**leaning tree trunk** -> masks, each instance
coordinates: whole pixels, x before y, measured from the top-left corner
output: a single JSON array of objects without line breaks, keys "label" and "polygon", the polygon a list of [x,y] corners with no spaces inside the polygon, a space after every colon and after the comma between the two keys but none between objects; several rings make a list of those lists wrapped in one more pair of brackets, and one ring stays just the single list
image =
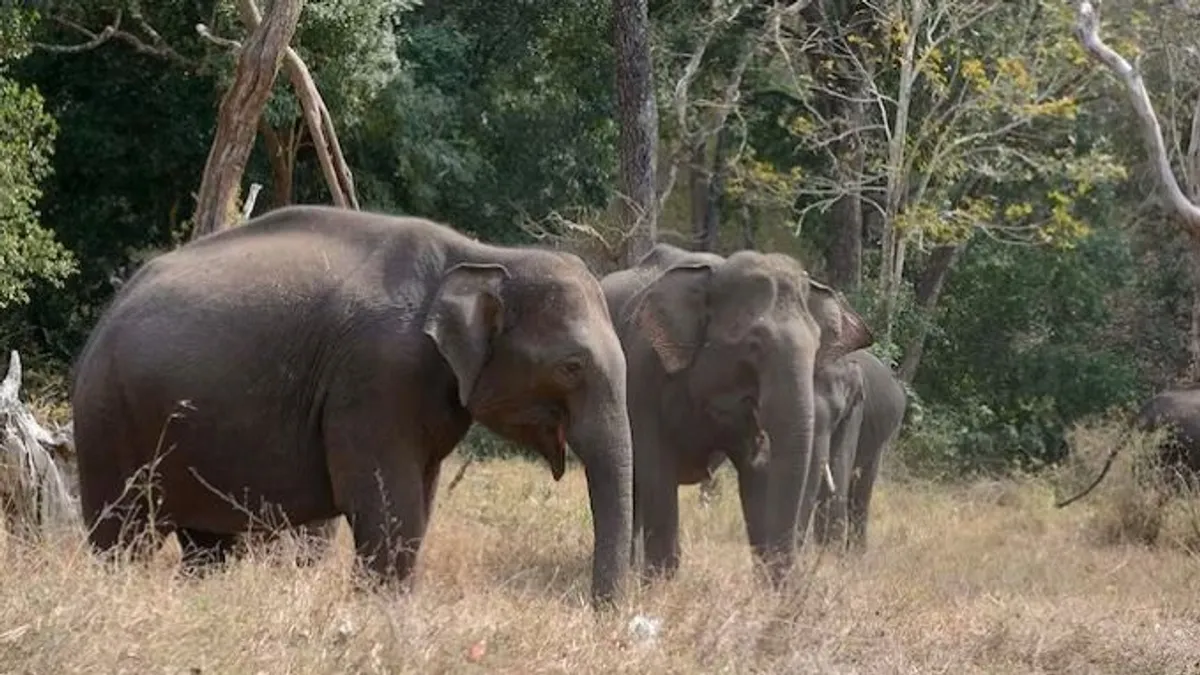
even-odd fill
[{"label": "leaning tree trunk", "polygon": [[912,383],[919,368],[925,346],[945,281],[965,244],[940,245],[932,251],[927,265],[916,288],[916,302],[920,318],[916,334],[904,350],[905,355],[898,374],[899,379],[908,384]]},{"label": "leaning tree trunk", "polygon": [[259,119],[272,90],[281,60],[296,29],[304,0],[275,0],[265,18],[250,34],[241,46],[234,81],[221,99],[217,128],[204,171],[193,219],[193,239],[224,229],[234,222],[238,215],[236,202],[242,177],[256,137]]},{"label": "leaning tree trunk", "polygon": [[619,129],[618,148],[623,227],[630,233],[626,253],[626,262],[632,265],[653,247],[656,237],[657,202],[656,197],[656,154],[658,118],[653,84],[647,0],[614,0],[613,7],[617,65],[616,82]]}]

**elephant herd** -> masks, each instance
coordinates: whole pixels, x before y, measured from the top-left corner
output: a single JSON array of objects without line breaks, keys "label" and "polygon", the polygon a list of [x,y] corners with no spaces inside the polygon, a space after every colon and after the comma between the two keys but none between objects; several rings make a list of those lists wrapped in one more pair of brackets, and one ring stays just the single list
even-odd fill
[{"label": "elephant herd", "polygon": [[672,576],[680,563],[678,486],[702,482],[727,458],[734,466],[750,548],[770,582],[778,583],[790,568],[812,520],[816,540],[864,546],[867,512],[881,454],[899,429],[906,406],[905,392],[888,367],[868,352],[872,332],[838,292],[814,279],[790,256],[743,250],[725,257],[659,244],[634,266],[597,279],[578,256],[544,249],[487,245],[433,221],[317,206],[294,206],[274,210],[241,226],[196,240],[148,262],[124,285],[99,320],[74,366],[71,386],[81,505],[90,545],[100,555],[122,550],[144,556],[173,531],[180,540],[185,566],[200,567],[232,556],[241,539],[291,525],[328,539],[337,516],[347,517],[359,561],[379,578],[407,585],[432,512],[441,464],[475,422],[542,455],[556,481],[565,471],[568,444],[584,467],[593,522],[592,599],[599,606],[617,598],[641,547],[644,574]]}]

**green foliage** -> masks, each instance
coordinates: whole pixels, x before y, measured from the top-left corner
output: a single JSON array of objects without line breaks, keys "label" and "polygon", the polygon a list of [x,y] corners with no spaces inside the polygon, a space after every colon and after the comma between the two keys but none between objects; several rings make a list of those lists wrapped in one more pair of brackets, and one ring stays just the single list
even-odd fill
[{"label": "green foliage", "polygon": [[[297,30],[291,44],[307,65],[323,99],[341,129],[353,129],[360,124],[375,100],[400,72],[402,65],[397,53],[397,30],[410,10],[419,3],[412,0],[327,0],[305,4]],[[283,129],[301,120],[301,109],[289,78],[281,71],[264,112],[264,119],[273,126]],[[221,0],[216,7],[216,33],[243,38],[246,33],[233,0]],[[233,52],[219,55],[223,66],[217,70],[218,85],[223,88],[233,80]]]},{"label": "green foliage", "polygon": [[514,457],[521,457],[527,459],[540,459],[539,455],[532,451],[502,438],[481,425],[474,424],[460,443],[457,449],[463,456],[478,460],[483,459],[500,459]]},{"label": "green foliage", "polygon": [[36,205],[42,194],[41,184],[50,174],[56,123],[44,109],[44,102],[36,88],[23,86],[8,76],[7,65],[28,53],[28,32],[32,23],[30,16],[11,10],[0,23],[0,309],[28,302],[30,285],[38,278],[59,286],[63,279],[75,271],[74,258],[56,239],[54,233],[41,225]]},{"label": "green foliage", "polygon": [[1064,453],[1063,434],[1073,421],[1135,402],[1146,393],[1125,337],[1114,332],[1111,299],[1123,289],[1136,266],[1125,234],[1107,227],[1080,241],[1075,251],[1009,246],[987,239],[973,242],[948,286],[937,326],[928,339],[925,363],[915,382],[927,405],[919,433],[928,438],[940,435],[944,447],[934,452],[948,452],[962,469],[1000,468],[1013,462],[1027,467],[1060,460]]},{"label": "green foliage", "polygon": [[[728,152],[718,241],[726,250],[748,244],[800,254],[814,273],[827,271],[838,196],[863,190],[865,283],[849,300],[867,318],[890,312],[890,341],[871,348],[889,363],[902,364],[915,337],[928,328],[924,357],[913,386],[901,451],[911,466],[939,476],[1037,466],[1062,458],[1064,432],[1080,419],[1133,403],[1176,376],[1185,363],[1191,304],[1186,240],[1136,179],[1144,154],[1123,94],[1088,61],[1071,32],[1072,8],[1062,3],[928,0],[925,17],[913,17],[914,3],[817,3],[764,34],[769,4],[743,0],[700,4],[668,0],[650,3],[663,148],[710,123],[741,57],[755,47],[727,125]],[[365,208],[438,218],[486,241],[528,242],[524,221],[602,210],[614,191],[616,168],[612,45],[608,2],[333,0],[307,3],[293,45],[306,61],[329,108]],[[39,43],[78,44],[87,37],[58,21],[0,20],[0,313],[0,342],[68,362],[115,288],[149,253],[178,245],[187,226],[234,53],[200,39],[193,27],[202,22],[223,38],[245,37],[232,0],[75,0],[52,3],[55,14],[96,33],[122,9],[123,27],[143,42],[140,51],[124,38],[81,53],[26,52],[32,29]],[[1124,0],[1105,10],[1113,45],[1127,55],[1145,44],[1144,72],[1172,147],[1187,148],[1197,88],[1187,22],[1148,22],[1149,0]],[[966,243],[933,312],[917,302],[932,245]],[[329,198],[310,142],[301,135],[294,171],[294,200],[323,203]],[[887,298],[878,291],[884,228],[892,228],[907,245],[904,271]],[[303,128],[291,83],[280,77],[264,120],[280,132]],[[531,455],[475,426],[462,449],[477,456]],[[706,51],[688,91],[682,129],[672,103],[678,83],[702,42]],[[260,144],[244,177],[271,190],[272,169]],[[863,119],[853,119],[845,95],[865,72]],[[910,102],[902,143],[890,148],[902,93]],[[909,90],[902,89],[905,41],[916,39]],[[849,166],[847,136],[863,151],[863,166]],[[674,194],[691,206],[683,173]]]}]

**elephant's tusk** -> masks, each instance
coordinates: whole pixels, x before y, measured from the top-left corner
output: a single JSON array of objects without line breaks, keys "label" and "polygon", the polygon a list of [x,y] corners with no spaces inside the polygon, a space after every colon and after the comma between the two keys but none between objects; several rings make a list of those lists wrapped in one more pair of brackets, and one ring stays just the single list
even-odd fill
[{"label": "elephant's tusk", "polygon": [[823,474],[831,493],[836,495],[836,489],[832,475],[829,463],[825,462],[823,465]]}]

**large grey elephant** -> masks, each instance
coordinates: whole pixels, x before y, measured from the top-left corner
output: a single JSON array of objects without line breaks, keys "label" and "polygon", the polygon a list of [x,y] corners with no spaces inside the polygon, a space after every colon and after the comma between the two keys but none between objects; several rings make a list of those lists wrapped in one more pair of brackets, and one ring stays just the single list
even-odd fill
[{"label": "large grey elephant", "polygon": [[[285,207],[155,258],[131,277],[97,323],[76,365],[72,388],[82,507],[92,546],[100,552],[130,547],[138,530],[157,538],[175,530],[193,554],[227,548],[234,537],[280,519],[297,525],[346,515],[360,561],[381,578],[406,586],[433,509],[439,467],[474,421],[541,453],[557,481],[564,471],[567,442],[585,467],[594,527],[592,594],[597,604],[616,598],[628,571],[632,512],[631,438],[626,403],[626,365],[599,283],[577,257],[557,252],[486,245],[431,221],[315,206]],[[124,488],[146,471],[155,474],[149,497]]]},{"label": "large grey elephant", "polygon": [[[810,480],[808,490],[817,489],[813,522],[814,536],[818,543],[844,542],[847,547],[858,551],[865,550],[870,503],[882,456],[899,433],[907,406],[907,397],[904,387],[889,367],[867,350],[859,350],[843,357],[830,367],[818,373],[818,407],[826,409],[826,419],[819,413],[815,456],[822,454],[827,456],[832,482]],[[798,538],[802,544],[808,517],[803,514]],[[804,504],[814,503],[806,498]]]},{"label": "large grey elephant", "polygon": [[607,275],[601,281],[630,369],[628,400],[634,447],[634,533],[643,542],[647,573],[673,576],[679,564],[678,523],[678,486],[701,482],[726,455],[737,470],[742,508],[751,548],[772,582],[778,583],[793,561],[797,511],[810,460],[814,427],[813,371],[847,353],[869,345],[873,339],[863,321],[834,290],[811,279],[795,258],[742,250],[725,258],[659,244],[632,268]]}]

